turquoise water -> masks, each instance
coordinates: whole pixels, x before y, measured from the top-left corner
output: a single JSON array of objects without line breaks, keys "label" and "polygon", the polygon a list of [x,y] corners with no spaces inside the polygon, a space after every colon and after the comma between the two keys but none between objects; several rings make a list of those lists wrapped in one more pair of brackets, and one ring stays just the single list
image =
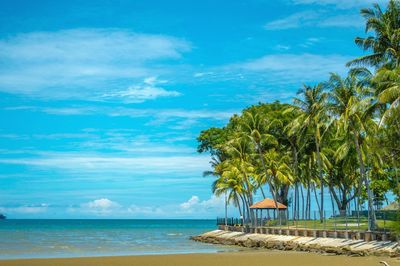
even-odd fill
[{"label": "turquoise water", "polygon": [[149,254],[207,253],[228,251],[235,248],[208,244],[191,241],[188,237],[210,230],[216,229],[215,220],[5,220],[0,222],[0,259],[19,258],[79,257],[84,256],[140,255]]}]

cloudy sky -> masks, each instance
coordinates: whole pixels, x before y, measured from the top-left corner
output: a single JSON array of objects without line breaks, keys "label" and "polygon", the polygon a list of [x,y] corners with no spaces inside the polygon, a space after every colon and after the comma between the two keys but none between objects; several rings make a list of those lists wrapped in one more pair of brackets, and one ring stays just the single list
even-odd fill
[{"label": "cloudy sky", "polygon": [[223,213],[223,200],[212,196],[210,189],[212,178],[202,178],[202,172],[209,169],[209,155],[196,153],[196,137],[202,129],[223,125],[232,114],[251,104],[278,100],[289,103],[302,83],[314,83],[326,79],[329,72],[346,73],[345,62],[363,53],[353,43],[354,36],[364,36],[363,21],[359,15],[359,9],[376,1],[362,0],[318,0],[180,1],[126,0],[76,1],[56,1],[2,0],[0,5],[0,211],[12,218],[212,218]]}]

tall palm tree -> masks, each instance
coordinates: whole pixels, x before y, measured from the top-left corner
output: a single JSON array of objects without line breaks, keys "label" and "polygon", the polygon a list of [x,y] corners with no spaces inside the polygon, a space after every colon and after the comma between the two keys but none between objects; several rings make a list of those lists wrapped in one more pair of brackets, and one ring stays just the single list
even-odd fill
[{"label": "tall palm tree", "polygon": [[320,220],[323,221],[324,211],[324,184],[321,155],[321,144],[324,131],[327,124],[326,105],[327,94],[323,90],[322,83],[315,86],[305,86],[299,90],[298,95],[303,96],[300,98],[294,98],[294,104],[300,111],[299,116],[292,122],[290,126],[292,134],[299,134],[306,137],[307,133],[312,134],[315,142],[316,156],[321,193],[320,206]]},{"label": "tall palm tree", "polygon": [[[253,204],[253,193],[257,187],[252,179],[255,174],[255,169],[252,163],[252,158],[253,150],[250,143],[247,139],[236,136],[220,147],[222,148],[229,158],[223,162],[224,167],[225,165],[229,165],[229,168],[232,164],[240,172],[243,179],[244,189],[245,194],[244,198],[246,202],[247,208]],[[254,213],[253,209],[250,209],[250,220],[254,222]]]},{"label": "tall palm tree", "polygon": [[[234,205],[238,207],[240,216],[243,216],[245,209],[245,204],[242,195],[245,194],[242,176],[240,171],[233,165],[225,164],[222,172],[220,176],[213,182],[212,187],[212,191],[217,197],[225,193],[228,193],[228,202],[233,200]],[[243,213],[240,205],[242,200],[243,204]]]},{"label": "tall palm tree", "polygon": [[[354,74],[350,73],[344,80],[338,74],[332,74],[327,85],[331,90],[329,95],[330,103],[330,109],[336,117],[339,123],[338,129],[348,138],[338,150],[347,153],[350,151],[350,145],[354,145],[357,154],[361,179],[361,182],[364,182],[368,195],[368,209],[371,218],[369,222],[369,230],[374,229],[376,224],[376,220],[373,208],[373,199],[369,184],[369,180],[367,176],[366,161],[368,149],[367,145],[366,138],[376,126],[369,109],[371,102],[369,88],[365,86],[365,81],[360,79]],[[343,158],[344,154],[339,156]]]},{"label": "tall palm tree", "polygon": [[242,117],[241,130],[243,134],[243,137],[248,138],[253,144],[255,148],[257,156],[259,159],[264,170],[264,174],[259,174],[258,179],[262,193],[265,199],[265,194],[262,189],[262,185],[266,183],[268,184],[276,207],[277,212],[279,211],[278,206],[276,187],[273,183],[272,177],[268,174],[268,170],[264,156],[263,146],[267,143],[270,144],[277,144],[276,139],[272,135],[267,133],[266,130],[265,119],[263,120],[260,115],[256,110],[249,110],[244,112]]},{"label": "tall palm tree", "polygon": [[393,67],[399,66],[400,60],[400,2],[397,0],[390,0],[385,11],[384,12],[378,4],[374,4],[372,8],[367,8],[361,9],[361,14],[364,18],[366,22],[366,27],[365,29],[366,33],[372,32],[374,34],[365,38],[359,37],[355,37],[355,43],[365,51],[371,51],[370,54],[357,58],[347,63],[347,66],[360,66],[358,65],[380,67],[384,65],[390,65]]}]

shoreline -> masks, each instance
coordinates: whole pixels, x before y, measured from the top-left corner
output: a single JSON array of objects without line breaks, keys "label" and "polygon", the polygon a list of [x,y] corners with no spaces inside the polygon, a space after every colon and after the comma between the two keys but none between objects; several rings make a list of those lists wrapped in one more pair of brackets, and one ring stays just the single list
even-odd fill
[{"label": "shoreline", "polygon": [[338,255],[359,256],[367,256],[372,255],[377,256],[400,257],[400,248],[397,242],[385,241],[376,241],[366,242],[362,240],[355,240],[335,238],[308,237],[302,236],[276,235],[249,233],[245,233],[233,231],[215,230],[197,236],[191,237],[192,240],[206,243],[219,244],[231,246],[238,246],[250,248],[259,248],[269,250],[296,251],[300,251],[316,253],[326,253]]},{"label": "shoreline", "polygon": [[246,250],[246,251],[211,253],[175,254],[163,255],[146,255],[124,256],[87,257],[71,258],[28,259],[0,260],[0,266],[15,266],[19,265],[30,266],[51,266],[55,265],[70,266],[107,266],[123,266],[130,265],[157,266],[161,265],[170,266],[178,266],[182,265],[197,266],[205,265],[210,266],[228,265],[230,266],[249,265],[253,266],[270,265],[292,265],[301,266],[305,265],[310,266],[316,265],[333,266],[345,265],[364,266],[378,266],[380,261],[385,261],[391,266],[396,265],[400,265],[400,261],[396,258],[380,257],[361,257],[339,256],[292,251],[292,252],[268,250]]},{"label": "shoreline", "polygon": [[[23,260],[37,260],[60,259],[71,259],[90,258],[94,258],[117,257],[129,257],[152,256],[163,256],[182,255],[205,254],[216,254],[229,253],[244,252],[251,251],[255,251],[258,249],[242,247],[238,247],[238,249],[221,250],[211,251],[205,251],[183,252],[153,252],[143,253],[121,254],[103,254],[95,255],[97,254],[84,255],[78,256],[80,255],[58,256],[22,257],[12,257],[6,258],[8,257],[2,258],[0,255],[0,262],[4,261]],[[224,245],[219,245],[222,246]]]}]

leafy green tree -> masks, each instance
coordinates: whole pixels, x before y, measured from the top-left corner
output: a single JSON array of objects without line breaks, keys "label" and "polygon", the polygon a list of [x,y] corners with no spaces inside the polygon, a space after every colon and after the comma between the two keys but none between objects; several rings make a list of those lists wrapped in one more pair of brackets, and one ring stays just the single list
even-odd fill
[{"label": "leafy green tree", "polygon": [[[396,117],[399,114],[394,111],[400,109],[400,67],[392,69],[385,67],[381,67],[383,68],[379,69],[373,79],[374,89],[375,87],[375,92],[378,102],[383,105],[383,112],[380,124],[384,123],[388,116],[392,115]],[[400,123],[399,119],[391,122]],[[388,108],[385,106],[389,104]]]},{"label": "leafy green tree", "polygon": [[332,74],[327,85],[330,89],[330,109],[336,117],[338,122],[338,130],[347,137],[347,141],[344,142],[338,150],[341,154],[337,157],[342,158],[347,155],[353,145],[357,153],[358,160],[361,179],[360,180],[365,183],[368,195],[368,205],[371,218],[369,225],[369,229],[375,229],[376,224],[373,206],[373,197],[370,188],[369,179],[367,176],[366,159],[368,156],[368,148],[366,136],[374,134],[377,126],[369,110],[369,107],[371,102],[369,88],[365,86],[365,81],[358,78],[355,74],[351,74],[343,79],[338,74]]},{"label": "leafy green tree", "polygon": [[324,211],[324,183],[321,154],[321,144],[324,131],[327,124],[326,105],[327,94],[323,90],[322,83],[315,86],[305,86],[297,92],[302,98],[294,98],[294,104],[299,110],[299,115],[290,125],[292,134],[298,134],[305,136],[309,131],[313,135],[316,150],[318,173],[320,184],[321,195],[320,204],[320,220],[323,221]]},{"label": "leafy green tree", "polygon": [[370,51],[370,54],[355,59],[346,64],[349,66],[367,66],[380,67],[386,65],[390,65],[391,67],[395,67],[399,66],[400,58],[400,2],[397,0],[390,0],[384,12],[378,4],[374,4],[372,8],[363,8],[360,12],[364,18],[366,27],[365,29],[366,33],[372,33],[372,35],[365,38],[361,37],[355,37],[355,44],[365,51]]},{"label": "leafy green tree", "polygon": [[272,176],[268,174],[268,170],[264,156],[264,152],[263,147],[266,144],[275,144],[276,142],[275,138],[270,134],[266,131],[265,119],[262,119],[260,114],[259,114],[258,110],[252,109],[244,112],[242,116],[241,126],[240,128],[242,137],[247,138],[252,142],[255,148],[255,152],[261,163],[262,167],[264,170],[264,174],[257,175],[261,178],[257,178],[258,183],[264,198],[265,198],[265,194],[262,188],[262,184],[268,183],[274,201],[278,212],[279,211],[277,198],[276,187],[273,183],[274,180]]}]

